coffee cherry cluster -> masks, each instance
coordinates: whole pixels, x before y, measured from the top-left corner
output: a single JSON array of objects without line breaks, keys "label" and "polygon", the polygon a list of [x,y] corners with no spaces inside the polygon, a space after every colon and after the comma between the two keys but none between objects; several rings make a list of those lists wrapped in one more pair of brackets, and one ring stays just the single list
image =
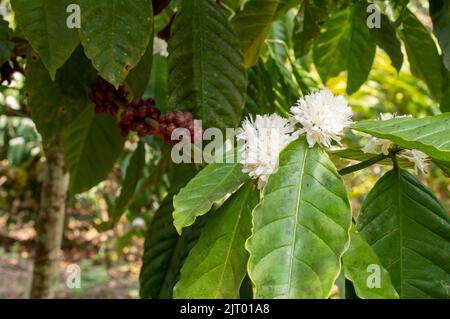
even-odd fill
[{"label": "coffee cherry cluster", "polygon": [[116,91],[115,87],[99,76],[92,85],[91,90],[89,97],[95,104],[95,112],[100,115],[101,115],[107,112],[114,116],[118,115],[119,107],[128,103],[127,97],[128,95],[124,85],[120,85]]},{"label": "coffee cherry cluster", "polygon": [[143,137],[149,135],[154,135],[158,136],[159,132],[158,133],[160,112],[155,106],[155,101],[151,99],[144,100],[140,98],[138,98],[129,103],[125,110],[121,115],[120,121],[117,126],[119,127],[123,136],[127,136],[130,131],[137,132],[138,136]]},{"label": "coffee cherry cluster", "polygon": [[188,130],[190,134],[192,143],[200,138],[203,131],[196,132],[192,113],[177,111],[161,115],[160,111],[155,105],[155,101],[152,99],[143,100],[141,97],[128,102],[128,93],[124,85],[119,86],[118,91],[112,85],[105,80],[99,77],[94,81],[89,97],[95,104],[95,112],[101,116],[108,111],[111,115],[120,119],[116,126],[120,129],[120,134],[126,137],[132,131],[137,133],[139,137],[143,137],[151,135],[162,138],[167,145],[174,145],[181,141],[181,139],[175,140],[171,139],[173,131],[178,128],[183,128]]},{"label": "coffee cherry cluster", "polygon": [[199,136],[195,136],[202,132],[196,132],[195,129],[193,115],[189,112],[185,112],[177,111],[175,112],[170,112],[165,115],[160,116],[159,121],[159,131],[166,144],[175,145],[182,140],[173,140],[171,139],[173,131],[178,128],[182,128],[187,129],[190,133],[192,144]]}]

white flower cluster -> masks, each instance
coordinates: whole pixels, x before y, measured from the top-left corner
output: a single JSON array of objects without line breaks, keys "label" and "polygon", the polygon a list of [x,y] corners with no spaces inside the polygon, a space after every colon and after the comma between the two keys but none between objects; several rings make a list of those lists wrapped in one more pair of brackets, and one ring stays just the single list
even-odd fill
[{"label": "white flower cluster", "polygon": [[312,147],[317,143],[327,147],[331,147],[331,141],[334,140],[340,144],[340,137],[345,127],[351,124],[352,110],[348,105],[343,96],[334,96],[329,90],[322,90],[322,91],[308,95],[303,99],[299,99],[296,106],[291,108],[295,121],[301,124],[304,127],[299,131],[306,134],[308,144]]},{"label": "white flower cluster", "polygon": [[[243,166],[243,172],[247,173],[251,178],[258,179],[258,188],[263,189],[270,175],[276,170],[279,154],[286,146],[305,132],[308,144],[312,148],[316,143],[330,148],[332,139],[339,143],[342,132],[345,127],[352,123],[351,119],[352,111],[342,96],[334,96],[328,89],[306,96],[298,101],[296,106],[291,108],[292,117],[288,119],[283,118],[275,114],[269,115],[257,115],[255,121],[251,118],[245,119],[237,135],[238,142],[241,143],[241,162]],[[302,128],[296,129],[297,122],[301,124]]]},{"label": "white flower cluster", "polygon": [[159,55],[163,57],[168,57],[169,53],[168,52],[168,45],[166,41],[165,40],[158,37],[154,37],[153,46],[153,54],[155,55]]},{"label": "white flower cluster", "polygon": [[[424,153],[418,150],[413,149],[411,150],[404,150],[399,153],[398,156],[409,160],[414,163],[416,173],[420,171],[423,173],[427,172],[427,164],[429,160],[428,156]],[[388,156],[390,150],[395,144],[388,140],[372,137],[371,138],[368,143],[362,149],[364,153],[379,154],[381,153]],[[411,115],[403,115],[399,116],[395,114],[385,113],[380,115],[379,120],[382,121],[389,120],[395,118],[400,118],[411,117]]]},{"label": "white flower cluster", "polygon": [[256,115],[255,120],[248,118],[244,120],[242,127],[237,130],[237,140],[240,145],[241,157],[241,164],[243,164],[243,172],[247,173],[252,179],[258,179],[258,188],[261,189],[265,186],[269,176],[275,171],[277,165],[278,157],[283,148],[298,137],[298,133],[288,119],[283,118],[276,114],[270,115]]}]

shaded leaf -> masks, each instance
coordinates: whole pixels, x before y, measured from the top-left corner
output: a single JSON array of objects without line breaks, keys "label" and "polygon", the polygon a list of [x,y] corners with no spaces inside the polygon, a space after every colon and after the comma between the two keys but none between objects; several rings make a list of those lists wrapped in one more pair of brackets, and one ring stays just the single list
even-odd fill
[{"label": "shaded leaf", "polygon": [[63,138],[63,145],[66,165],[70,173],[70,183],[69,190],[72,195],[88,190],[106,178],[107,174],[111,171],[114,163],[121,153],[125,139],[119,133],[115,126],[116,122],[115,118],[109,115],[99,116],[94,112],[94,106],[90,103],[86,110],[64,131]]},{"label": "shaded leaf", "polygon": [[75,1],[72,0],[12,0],[11,5],[15,13],[15,18],[19,27],[22,29],[23,33],[30,43],[32,47],[38,54],[49,72],[52,79],[54,79],[57,71],[66,61],[71,55],[79,43],[79,39],[77,29],[71,29],[67,27],[67,17],[66,8]]},{"label": "shaded leaf", "polygon": [[429,0],[430,10],[430,15],[432,19],[433,23],[433,30],[438,40],[443,54],[444,60],[444,64],[447,70],[450,71],[450,1],[446,0]]},{"label": "shaded leaf", "polygon": [[183,0],[172,27],[172,34],[169,44],[168,68],[169,72],[168,89],[169,93],[168,102],[169,108],[192,112],[196,118],[203,120],[204,127],[217,127],[221,129],[228,127],[235,127],[240,122],[245,101],[246,81],[246,74],[242,55],[239,50],[239,42],[231,29],[229,23],[213,0]]},{"label": "shaded leaf", "polygon": [[[390,276],[388,271],[382,267],[378,257],[372,248],[353,227],[350,233],[351,239],[349,248],[345,253],[343,257],[343,267],[346,278],[352,281],[357,295],[361,298],[368,299],[374,299],[397,298],[399,297],[391,282]],[[381,276],[376,280],[379,280],[380,287],[374,287],[370,286],[369,277],[372,273],[370,268],[374,264],[381,271],[373,274],[374,276],[379,274]]]},{"label": "shaded leaf", "polygon": [[98,1],[84,0],[80,0],[80,5],[82,13],[82,27],[80,30],[80,37],[86,53],[101,76],[116,87],[125,80],[129,71],[137,65],[145,53],[153,35],[153,23],[152,0],[137,0],[133,1],[123,0],[102,0]]},{"label": "shaded leaf", "polygon": [[439,101],[442,94],[441,60],[435,43],[427,29],[424,27],[413,13],[407,10],[402,22],[401,36],[404,42],[410,65],[411,71],[413,75],[423,80],[426,84],[432,96]]},{"label": "shaded leaf", "polygon": [[389,271],[393,284],[401,298],[449,298],[448,285],[450,281],[450,224],[449,218],[442,206],[431,191],[419,182],[417,178],[402,169],[395,169],[385,174],[377,183],[363,203],[357,225],[360,233],[373,248],[384,267]]},{"label": "shaded leaf", "polygon": [[376,46],[371,37],[369,29],[366,24],[366,9],[367,3],[364,1],[358,1],[345,9],[337,11],[326,21],[318,40],[315,45],[313,55],[315,64],[322,80],[325,84],[329,78],[338,76],[343,71],[347,71],[347,93],[352,94],[357,91],[360,87],[367,79],[371,69],[376,50]]},{"label": "shaded leaf", "polygon": [[250,0],[245,3],[244,8],[240,11],[238,11],[236,15],[232,20],[232,26],[241,42],[241,47],[245,57],[245,66],[249,68],[255,65],[258,59],[260,50],[270,29],[273,19],[279,4],[279,0]]},{"label": "shaded leaf", "polygon": [[128,164],[126,172],[125,178],[122,183],[121,188],[120,195],[116,199],[114,207],[113,219],[113,223],[119,220],[124,211],[125,211],[132,200],[134,195],[137,190],[137,186],[139,181],[142,176],[142,172],[145,165],[145,148],[143,143],[139,142],[137,147],[132,156]]}]

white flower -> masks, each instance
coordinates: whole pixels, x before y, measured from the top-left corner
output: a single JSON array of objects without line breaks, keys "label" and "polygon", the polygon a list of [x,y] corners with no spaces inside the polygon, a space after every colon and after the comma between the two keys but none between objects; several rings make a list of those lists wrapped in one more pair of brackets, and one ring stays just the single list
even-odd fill
[{"label": "white flower", "polygon": [[340,144],[340,137],[345,127],[351,124],[352,109],[348,105],[343,96],[334,96],[329,90],[321,90],[320,92],[311,94],[299,99],[296,106],[292,107],[291,111],[294,116],[295,121],[299,123],[303,126],[300,130],[300,134],[305,133],[309,146],[312,147],[317,143],[327,147],[331,147],[331,141],[334,140]]},{"label": "white flower", "polygon": [[144,219],[140,217],[138,217],[133,220],[132,225],[137,228],[144,228],[146,224]]},{"label": "white flower", "polygon": [[393,144],[391,141],[383,139],[372,137],[362,149],[364,153],[378,154],[383,153],[381,154],[387,155],[389,154],[389,150]]},{"label": "white flower", "polygon": [[399,157],[405,158],[409,160],[414,163],[414,167],[417,175],[419,171],[423,173],[426,173],[429,159],[427,155],[427,154],[424,153],[418,150],[413,149],[411,150],[405,150],[399,153]]},{"label": "white flower", "polygon": [[168,55],[169,55],[167,50],[168,46],[167,42],[165,40],[158,37],[154,37],[153,48],[153,55],[158,54],[163,57],[168,57]]},{"label": "white flower", "polygon": [[243,172],[248,174],[252,179],[258,179],[258,189],[262,189],[265,185],[270,175],[276,170],[279,154],[289,143],[297,138],[298,134],[295,129],[291,124],[289,120],[281,117],[276,114],[270,115],[256,115],[255,121],[250,117],[244,120],[241,127],[237,131],[237,139],[240,146],[241,156],[240,163],[243,164]]}]

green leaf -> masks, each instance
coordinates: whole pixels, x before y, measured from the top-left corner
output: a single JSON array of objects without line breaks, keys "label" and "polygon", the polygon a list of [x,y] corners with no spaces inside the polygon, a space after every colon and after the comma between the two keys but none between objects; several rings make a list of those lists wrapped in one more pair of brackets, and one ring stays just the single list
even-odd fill
[{"label": "green leaf", "polygon": [[126,78],[126,82],[131,92],[134,97],[142,97],[146,90],[150,80],[152,68],[153,56],[153,36],[150,41],[146,52],[136,67],[131,70]]},{"label": "green leaf", "polygon": [[436,165],[437,166],[445,173],[447,177],[450,177],[450,161],[445,161],[433,160],[433,161]]},{"label": "green leaf", "polygon": [[166,100],[167,96],[167,84],[168,80],[167,59],[158,55],[153,57],[153,59],[150,82],[146,94],[154,98],[157,106],[161,111],[163,113],[168,113]]},{"label": "green leaf", "polygon": [[385,51],[388,55],[395,69],[396,69],[399,73],[403,63],[403,54],[401,50],[401,43],[397,36],[396,29],[387,16],[381,13],[380,28],[374,28],[370,29],[377,45]]},{"label": "green leaf", "polygon": [[[358,297],[366,299],[383,299],[388,298],[395,299],[399,297],[391,282],[389,272],[381,266],[381,263],[378,257],[372,248],[352,226],[350,234],[351,238],[349,249],[345,253],[343,257],[343,264],[345,277],[352,281]],[[378,278],[380,287],[374,287],[370,286],[369,277],[371,275],[370,266],[375,265],[380,271],[379,273],[380,277]],[[378,275],[378,273],[373,273],[374,277]]]},{"label": "green leaf", "polygon": [[80,37],[87,56],[92,60],[94,66],[99,72],[99,74],[109,82],[117,86],[125,80],[129,71],[137,65],[145,53],[153,35],[153,21],[152,0],[137,0],[133,1],[123,0],[102,0],[98,1],[86,0],[80,0],[80,5],[82,13],[82,27],[80,30]]},{"label": "green leaf", "polygon": [[273,18],[275,20],[282,17],[291,9],[299,6],[300,5],[300,1],[298,0],[279,0],[279,3]]},{"label": "green leaf", "polygon": [[246,74],[243,62],[243,58],[239,50],[239,41],[233,33],[228,22],[214,0],[184,0],[174,22],[169,47],[168,67],[169,71],[169,96],[168,100],[169,108],[193,112],[196,118],[203,120],[204,127],[217,127],[221,129],[228,127],[235,127],[240,122],[245,101],[246,85]]},{"label": "green leaf", "polygon": [[[65,66],[59,70],[56,81],[52,81],[48,72],[42,62],[36,54],[31,51],[28,55],[28,64],[26,75],[25,90],[32,119],[36,124],[37,128],[43,139],[44,144],[49,143],[55,135],[61,133],[70,123],[74,121],[81,112],[86,109],[87,103],[87,96],[83,88],[80,89],[82,80],[77,75],[89,77],[90,71],[89,61],[82,55],[82,51],[75,53]],[[76,73],[73,67],[75,63],[77,66]],[[75,95],[71,93],[79,92]]]},{"label": "green leaf", "polygon": [[378,256],[383,266],[389,271],[393,284],[401,298],[449,298],[448,285],[450,281],[450,220],[444,209],[431,191],[416,178],[404,170],[396,169],[385,174],[377,183],[371,191],[362,206],[360,215],[358,219],[358,230],[372,247]]},{"label": "green leaf", "polygon": [[236,14],[232,21],[232,26],[241,42],[241,48],[245,58],[245,65],[248,69],[257,63],[259,57],[259,53],[269,31],[275,14],[279,4],[279,0],[250,0],[245,3],[244,8]]},{"label": "green leaf", "polygon": [[54,79],[57,71],[66,61],[71,55],[79,43],[79,39],[77,30],[68,28],[66,21],[68,17],[66,10],[69,5],[75,2],[72,0],[11,0],[11,5],[15,13],[15,18],[19,27],[22,29],[23,33],[30,43],[32,47],[38,54],[49,72],[52,79]]},{"label": "green leaf", "polygon": [[243,280],[246,274],[246,266],[248,258],[248,253],[245,249],[245,242],[251,233],[251,213],[258,200],[258,194],[252,183],[248,183],[228,199],[210,218],[206,224],[198,241],[190,253],[181,271],[180,280],[174,288],[174,298],[239,298],[239,291]]},{"label": "green leaf", "polygon": [[242,165],[239,163],[227,164],[229,163],[211,163],[198,173],[174,198],[174,225],[180,234],[184,227],[192,225],[196,218],[208,212],[214,204],[220,202],[227,194],[235,192],[241,185],[249,179],[248,175],[242,172]]},{"label": "green leaf", "polygon": [[352,129],[370,134],[376,137],[390,140],[401,147],[411,149],[417,149],[426,153],[433,158],[444,161],[448,161],[450,157],[450,142],[448,138],[450,131],[450,113],[445,113],[439,115],[426,117],[421,119],[413,118],[397,118],[385,121],[372,120],[359,122],[351,126]]},{"label": "green leaf", "polygon": [[367,3],[364,1],[359,1],[343,10],[336,11],[326,22],[323,28],[318,40],[315,45],[313,55],[318,72],[324,83],[329,79],[337,76],[343,71],[347,71],[347,93],[352,94],[357,91],[360,87],[367,79],[371,69],[376,50],[376,46],[371,37],[369,29],[366,24],[366,9]]},{"label": "green leaf", "polygon": [[139,181],[142,176],[142,172],[145,165],[145,147],[143,142],[139,142],[137,147],[132,156],[129,162],[126,172],[125,178],[122,184],[120,194],[116,199],[114,207],[113,219],[113,223],[117,222],[120,218],[123,213],[131,202],[137,190],[137,186]]},{"label": "green leaf", "polygon": [[309,148],[303,136],[286,147],[280,155],[278,171],[271,175],[265,188],[263,198],[253,211],[253,234],[246,243],[250,254],[248,270],[255,287],[255,298],[328,298],[333,285],[341,270],[340,259],[348,245],[351,222],[351,210],[344,183],[324,150],[318,147]]},{"label": "green leaf", "polygon": [[87,109],[64,131],[63,138],[63,145],[66,165],[70,173],[70,192],[72,195],[86,191],[96,185],[105,178],[112,168],[114,163],[122,151],[125,139],[121,136],[115,126],[116,122],[115,118],[109,115],[100,116],[95,113],[93,104],[89,104]]},{"label": "green leaf", "polygon": [[443,54],[444,60],[444,64],[447,70],[450,71],[450,1],[446,0],[429,0],[430,11],[430,15],[432,19],[433,23],[433,30],[439,42]]},{"label": "green leaf", "polygon": [[10,59],[12,51],[14,48],[14,43],[10,41],[12,35],[12,31],[9,27],[9,25],[7,21],[0,17],[0,65],[4,64],[6,62]]},{"label": "green leaf", "polygon": [[275,109],[274,100],[275,98],[272,86],[270,75],[265,67],[264,63],[260,61],[257,66],[254,67],[249,70],[248,75],[247,97],[245,109],[245,114],[269,114],[274,113]]},{"label": "green leaf", "polygon": [[404,43],[410,65],[411,71],[413,75],[423,80],[426,84],[432,96],[439,101],[442,94],[441,60],[435,43],[431,36],[430,32],[423,26],[413,13],[408,10],[403,19],[402,29],[400,33]]},{"label": "green leaf", "polygon": [[173,188],[170,194],[165,198],[152,221],[146,237],[144,248],[143,263],[140,274],[140,296],[143,298],[159,298],[166,299],[172,297],[173,288],[178,280],[180,270],[189,252],[198,240],[201,231],[207,219],[201,219],[194,225],[186,229],[180,237],[173,225],[172,211],[173,193],[175,193],[178,187],[184,183],[191,177],[193,173],[191,168],[182,166],[177,168],[174,173],[182,179]]},{"label": "green leaf", "polygon": [[328,15],[330,5],[329,4],[329,0],[304,0],[295,20],[294,35],[294,49],[298,58],[307,54],[310,50],[315,40],[319,37],[321,29],[321,25],[326,19]]}]

